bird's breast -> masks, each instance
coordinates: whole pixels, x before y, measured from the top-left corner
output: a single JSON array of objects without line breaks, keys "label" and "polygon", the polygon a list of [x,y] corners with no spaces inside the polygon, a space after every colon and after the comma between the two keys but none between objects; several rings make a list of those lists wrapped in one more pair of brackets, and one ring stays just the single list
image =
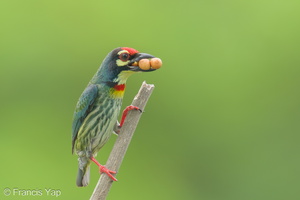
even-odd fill
[{"label": "bird's breast", "polygon": [[110,89],[110,97],[114,99],[119,99],[123,98],[125,90],[125,86],[126,88],[125,84],[118,84],[116,85]]}]

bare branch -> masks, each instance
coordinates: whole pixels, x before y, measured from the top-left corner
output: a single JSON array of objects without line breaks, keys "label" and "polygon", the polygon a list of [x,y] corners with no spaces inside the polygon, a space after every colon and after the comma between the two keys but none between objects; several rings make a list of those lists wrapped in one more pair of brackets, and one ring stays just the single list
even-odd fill
[{"label": "bare branch", "polygon": [[[138,111],[134,110],[129,112],[123,125],[116,141],[108,159],[106,165],[107,168],[114,171],[118,171],[120,167],[136,128],[142,113]],[[113,182],[106,174],[102,174],[95,188],[90,200],[105,200],[111,187]],[[148,100],[149,99],[154,88],[154,85],[148,84],[144,81],[138,93],[133,100],[132,105],[139,107],[143,111]]]}]

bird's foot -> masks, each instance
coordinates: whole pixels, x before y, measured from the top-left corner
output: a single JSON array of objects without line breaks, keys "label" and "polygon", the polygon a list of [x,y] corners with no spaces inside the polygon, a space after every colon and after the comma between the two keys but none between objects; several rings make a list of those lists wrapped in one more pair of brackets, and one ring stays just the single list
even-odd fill
[{"label": "bird's foot", "polygon": [[133,110],[140,110],[138,111],[143,112],[140,108],[136,106],[130,105],[131,106],[127,106],[124,110],[122,115],[121,120],[119,127],[120,129],[123,125],[125,120],[128,113],[128,111]]},{"label": "bird's foot", "polygon": [[102,165],[93,157],[90,158],[99,168],[100,173],[106,173],[113,181],[117,181],[117,179],[111,174],[115,174],[118,172],[110,170],[106,168],[106,167]]},{"label": "bird's foot", "polygon": [[100,165],[102,166],[99,166],[100,173],[106,173],[113,181],[117,181],[117,179],[111,174],[115,174],[118,172],[110,170],[105,167],[106,166]]}]

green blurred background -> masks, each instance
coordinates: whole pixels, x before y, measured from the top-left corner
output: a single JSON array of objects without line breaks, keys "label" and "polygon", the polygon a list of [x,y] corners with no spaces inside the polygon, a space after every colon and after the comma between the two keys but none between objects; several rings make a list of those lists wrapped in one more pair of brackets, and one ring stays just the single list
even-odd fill
[{"label": "green blurred background", "polygon": [[[195,200],[263,200],[300,199],[300,170],[299,145],[300,139],[299,80],[300,42],[299,10],[300,0],[257,0],[249,1],[227,0],[144,1],[140,0],[114,1],[89,0],[85,1],[63,0],[0,0],[0,7],[0,104],[0,150],[1,154],[0,187],[0,199],[89,199],[99,177],[97,166],[92,166],[90,186],[77,189],[75,182],[77,171],[77,157],[71,154],[71,125],[73,112],[78,98],[108,52],[117,47],[128,46],[160,57],[165,65],[156,72],[133,75],[128,82],[123,107],[130,104],[144,79],[156,86],[117,177],[119,181],[114,183],[107,199],[146,200],[150,199]],[[43,190],[43,196],[5,196],[2,191],[6,188]],[[111,141],[97,154],[100,162],[105,163],[116,137],[112,136]],[[44,189],[59,189],[62,194],[58,197],[46,196]]]}]

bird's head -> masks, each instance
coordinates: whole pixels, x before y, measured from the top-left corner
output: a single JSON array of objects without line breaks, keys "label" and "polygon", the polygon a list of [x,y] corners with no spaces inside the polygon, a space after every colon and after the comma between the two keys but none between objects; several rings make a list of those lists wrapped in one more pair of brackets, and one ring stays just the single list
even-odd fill
[{"label": "bird's head", "polygon": [[124,84],[129,76],[134,73],[139,72],[148,72],[153,71],[160,68],[162,64],[161,60],[149,54],[144,53],[140,53],[136,50],[132,48],[126,47],[117,48],[110,52],[106,57],[102,63],[94,79],[97,79],[97,81],[106,82],[113,82],[119,84]]}]

